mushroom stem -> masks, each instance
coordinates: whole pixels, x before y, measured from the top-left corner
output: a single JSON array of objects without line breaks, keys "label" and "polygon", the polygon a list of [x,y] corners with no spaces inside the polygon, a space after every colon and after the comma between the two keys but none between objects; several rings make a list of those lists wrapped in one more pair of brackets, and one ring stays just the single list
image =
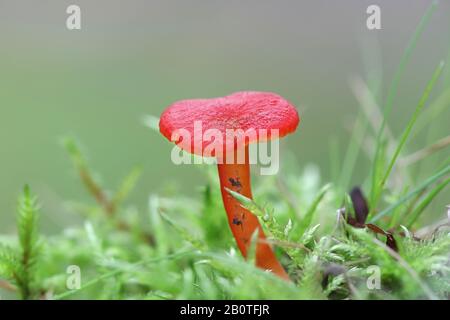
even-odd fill
[{"label": "mushroom stem", "polygon": [[235,160],[232,164],[227,164],[224,160],[222,164],[218,164],[218,168],[222,197],[231,230],[236,241],[239,249],[244,257],[247,257],[248,249],[250,245],[252,236],[257,229],[258,231],[258,241],[256,245],[256,266],[266,270],[270,270],[275,274],[286,280],[289,280],[288,275],[276,257],[274,252],[268,243],[262,228],[257,217],[248,210],[242,207],[240,203],[226,191],[225,187],[243,195],[248,198],[252,199],[248,146],[245,149],[245,164],[237,164]]}]

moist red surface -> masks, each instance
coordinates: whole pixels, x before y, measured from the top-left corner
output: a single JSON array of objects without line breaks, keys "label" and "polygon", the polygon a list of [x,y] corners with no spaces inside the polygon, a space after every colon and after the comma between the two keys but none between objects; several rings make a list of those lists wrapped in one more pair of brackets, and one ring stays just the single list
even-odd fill
[{"label": "moist red surface", "polygon": [[[194,138],[201,139],[205,131],[209,129],[218,129],[225,137],[226,129],[240,129],[244,131],[255,129],[257,136],[253,139],[247,140],[246,144],[261,140],[259,129],[266,129],[268,134],[267,140],[271,140],[270,129],[278,129],[279,138],[296,130],[300,120],[298,114],[294,106],[285,99],[276,94],[268,92],[260,92],[246,91],[234,93],[228,96],[218,98],[181,100],[170,105],[161,115],[159,126],[162,134],[171,141],[172,135],[176,130],[185,129],[190,133],[190,141],[174,140],[182,149],[192,153],[201,154],[210,141],[202,141],[198,144],[194,144]],[[194,136],[194,125],[195,121],[201,121],[201,136],[199,131]]]}]

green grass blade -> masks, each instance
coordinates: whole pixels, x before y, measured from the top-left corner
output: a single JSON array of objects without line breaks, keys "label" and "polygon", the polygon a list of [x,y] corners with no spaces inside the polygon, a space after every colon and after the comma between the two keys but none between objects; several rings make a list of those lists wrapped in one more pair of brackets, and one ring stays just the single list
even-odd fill
[{"label": "green grass blade", "polygon": [[437,181],[441,178],[450,173],[450,165],[447,166],[423,182],[423,183],[391,205],[387,208],[380,212],[371,219],[370,222],[374,222],[387,215],[399,206],[403,204],[410,199]]},{"label": "green grass blade", "polygon": [[341,170],[341,173],[339,179],[339,184],[344,190],[348,190],[349,186],[353,171],[354,171],[356,162],[358,158],[362,143],[366,133],[368,126],[368,121],[361,110],[356,119],[350,140],[345,155]]},{"label": "green grass blade", "polygon": [[412,213],[410,218],[406,224],[407,228],[411,228],[411,227],[417,220],[432,201],[450,182],[450,178],[448,178],[442,182],[435,187],[417,206]]},{"label": "green grass blade", "polygon": [[254,200],[247,197],[239,193],[227,188],[224,189],[234,198],[238,201],[240,202],[241,206],[248,210],[257,216],[263,218],[266,214],[263,208],[260,207]]},{"label": "green grass blade", "polygon": [[[400,61],[400,63],[392,81],[386,101],[385,108],[385,113],[384,124],[386,119],[389,115],[392,109],[393,103],[398,90],[398,86],[401,78],[404,72],[406,66],[411,56],[424,29],[431,17],[437,6],[438,1],[434,0],[431,4],[426,11],[418,25]],[[382,125],[382,129],[384,129],[384,125]]]},{"label": "green grass blade", "polygon": [[442,60],[436,69],[423,94],[409,122],[402,135],[398,145],[390,161],[387,169],[380,182],[374,197],[374,202],[371,207],[374,209],[379,199],[383,188],[393,168],[395,163],[410,134],[412,129],[426,102],[430,94],[441,74],[444,67],[444,63]]},{"label": "green grass blade", "polygon": [[431,123],[447,108],[450,106],[450,86],[446,90],[442,91],[438,97],[430,104],[426,111],[424,111],[424,116],[419,119],[416,125],[415,133],[411,136],[417,136],[423,129],[428,128]]},{"label": "green grass blade", "polygon": [[316,196],[306,213],[301,222],[299,229],[299,234],[303,234],[305,230],[307,230],[310,226],[312,222],[318,206],[326,194],[330,189],[331,188],[331,184],[327,184],[322,188]]},{"label": "green grass blade", "polygon": [[376,138],[376,147],[372,171],[372,180],[371,201],[372,207],[376,206],[375,196],[378,192],[378,188],[379,186],[377,182],[380,159],[383,133],[386,125],[386,122],[390,114],[396,94],[397,94],[399,82],[404,72],[404,70],[417,43],[424,29],[436,8],[438,1],[434,0],[430,5],[423,16],[402,56],[389,88],[388,95],[385,103],[382,122]]}]

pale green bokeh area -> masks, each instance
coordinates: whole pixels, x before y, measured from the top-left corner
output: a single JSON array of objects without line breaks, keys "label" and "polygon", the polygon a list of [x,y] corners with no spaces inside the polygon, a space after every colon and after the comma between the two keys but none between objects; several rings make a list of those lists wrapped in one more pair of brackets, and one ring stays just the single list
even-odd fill
[{"label": "pale green bokeh area", "polygon": [[[59,141],[64,135],[73,135],[81,141],[89,156],[90,163],[100,174],[104,185],[115,188],[133,165],[143,165],[143,176],[129,201],[144,212],[149,194],[163,190],[168,185],[177,186],[180,191],[195,196],[204,181],[196,166],[174,166],[170,160],[171,145],[161,136],[142,125],[142,117],[149,114],[158,116],[166,106],[178,99],[221,96],[240,90],[276,91],[297,105],[302,119],[299,130],[283,141],[283,153],[293,152],[300,168],[313,162],[320,167],[324,182],[330,180],[330,141],[337,140],[343,156],[349,139],[348,128],[360,108],[348,85],[351,76],[368,77],[368,70],[382,75],[382,92],[386,91],[400,57],[429,1],[377,1],[382,8],[383,30],[369,32],[365,27],[367,1],[199,1],[76,1],[82,7],[82,31],[68,31],[65,27],[67,1],[31,1],[0,0],[0,231],[12,230],[16,197],[25,183],[29,183],[43,204],[43,229],[53,230],[81,219],[64,206],[65,201],[88,199]],[[419,42],[402,80],[389,124],[397,135],[401,133],[436,65],[447,57],[450,44],[450,4],[443,0]],[[449,133],[450,112],[448,107],[435,122],[431,133],[408,143],[407,150],[413,151]],[[362,153],[353,172],[352,184],[361,184],[367,176],[370,162]],[[447,150],[430,158],[427,166],[431,169],[450,155]],[[448,202],[447,190],[438,200],[442,204]],[[445,84],[443,80],[436,90],[442,90]]]}]

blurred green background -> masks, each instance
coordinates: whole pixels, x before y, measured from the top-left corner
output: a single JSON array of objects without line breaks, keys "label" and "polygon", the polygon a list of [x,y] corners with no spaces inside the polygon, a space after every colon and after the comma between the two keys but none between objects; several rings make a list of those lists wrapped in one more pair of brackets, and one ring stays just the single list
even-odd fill
[{"label": "blurred green background", "polygon": [[[63,204],[68,200],[89,199],[59,142],[61,137],[71,134],[80,140],[88,153],[90,162],[101,174],[101,182],[110,187],[116,186],[133,165],[140,164],[144,170],[143,176],[129,202],[145,211],[148,195],[173,184],[186,194],[194,194],[203,181],[197,167],[176,167],[170,160],[171,145],[159,135],[142,124],[142,117],[149,114],[158,116],[168,104],[180,99],[221,96],[240,90],[257,90],[277,92],[297,105],[302,119],[298,132],[283,141],[283,149],[293,152],[300,167],[312,162],[319,165],[324,182],[330,180],[330,143],[338,140],[341,156],[345,153],[352,123],[360,107],[349,86],[349,79],[358,75],[368,81],[380,79],[380,99],[385,96],[394,71],[411,36],[430,2],[416,0],[376,1],[382,11],[382,30],[370,31],[366,28],[366,8],[375,1],[348,0],[336,1],[315,0],[303,1],[214,1],[199,0],[179,1],[53,0],[44,1],[0,0],[0,232],[13,231],[15,200],[23,184],[29,183],[40,198],[43,208],[43,228],[50,232],[80,219]],[[450,45],[450,1],[441,1],[425,30],[412,56],[401,82],[389,125],[397,136],[403,129],[436,65],[448,56]],[[450,133],[450,114],[448,106],[435,122],[429,134],[408,143],[407,150],[414,151]],[[68,31],[65,25],[67,5],[75,3],[82,9],[82,31]],[[359,184],[368,176],[369,159],[362,153],[353,172],[352,183]],[[429,158],[428,166],[432,167],[450,155],[447,150]],[[448,66],[446,72],[447,82],[441,80],[439,91],[448,83]],[[440,203],[448,202],[448,192],[440,197]]]}]

